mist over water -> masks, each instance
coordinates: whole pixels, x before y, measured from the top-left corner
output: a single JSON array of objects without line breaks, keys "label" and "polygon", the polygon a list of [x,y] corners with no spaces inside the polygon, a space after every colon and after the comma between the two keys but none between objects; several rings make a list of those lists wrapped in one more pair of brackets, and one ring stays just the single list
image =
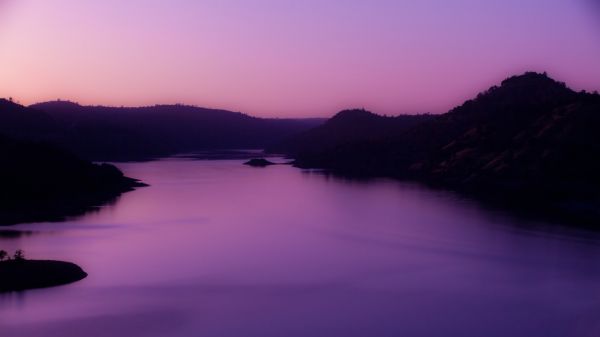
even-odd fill
[{"label": "mist over water", "polygon": [[1,337],[140,336],[268,336],[490,336],[535,337],[594,336],[600,333],[600,267],[600,238],[597,234],[522,220],[501,212],[487,210],[454,194],[430,190],[416,185],[384,180],[361,182],[336,179],[282,165],[259,169],[243,166],[240,160],[198,161],[180,159],[119,165],[128,176],[138,177],[152,186],[128,193],[103,211],[63,223],[19,225],[0,237],[0,246],[8,250],[23,248],[29,257],[74,261],[90,273],[88,278],[74,285],[0,296],[0,333]]}]

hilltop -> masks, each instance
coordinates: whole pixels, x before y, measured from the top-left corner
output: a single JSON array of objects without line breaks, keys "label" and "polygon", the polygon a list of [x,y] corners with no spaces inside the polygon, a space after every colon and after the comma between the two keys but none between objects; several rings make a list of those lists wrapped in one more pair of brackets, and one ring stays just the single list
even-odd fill
[{"label": "hilltop", "polygon": [[338,148],[355,143],[376,141],[382,139],[393,137],[397,134],[433,118],[430,114],[416,115],[403,115],[395,117],[390,117],[378,115],[363,109],[341,111],[321,125],[268,148],[268,152],[282,152],[295,157],[306,159],[334,151]]}]

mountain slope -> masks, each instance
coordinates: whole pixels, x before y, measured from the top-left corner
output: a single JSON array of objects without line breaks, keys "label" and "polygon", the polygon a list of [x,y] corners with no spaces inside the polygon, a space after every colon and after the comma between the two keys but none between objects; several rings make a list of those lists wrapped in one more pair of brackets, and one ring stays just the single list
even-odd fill
[{"label": "mountain slope", "polygon": [[351,143],[314,154],[296,154],[299,166],[323,167],[345,174],[388,176],[417,179],[474,193],[513,199],[546,199],[550,201],[595,200],[599,197],[600,183],[597,173],[600,168],[600,96],[596,94],[577,93],[544,74],[527,73],[504,80],[500,86],[491,88],[447,113],[421,123],[394,136]]}]

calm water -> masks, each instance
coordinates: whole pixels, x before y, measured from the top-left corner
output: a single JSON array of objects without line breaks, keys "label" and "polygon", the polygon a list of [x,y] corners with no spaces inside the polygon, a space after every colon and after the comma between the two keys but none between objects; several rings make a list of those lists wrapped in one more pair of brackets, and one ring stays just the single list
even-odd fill
[{"label": "calm water", "polygon": [[138,336],[275,337],[399,336],[522,337],[600,336],[600,240],[598,236],[519,220],[505,214],[488,210],[452,194],[391,181],[351,182],[303,172],[285,165],[256,170],[233,160],[209,161],[170,160],[119,165],[126,173],[153,185],[124,195],[120,200],[96,213],[65,223],[20,225],[11,229],[25,231],[19,238],[0,238],[0,247],[7,249],[23,248],[30,258],[62,259],[78,263],[91,275],[84,281],[68,286],[0,296],[0,337]]}]

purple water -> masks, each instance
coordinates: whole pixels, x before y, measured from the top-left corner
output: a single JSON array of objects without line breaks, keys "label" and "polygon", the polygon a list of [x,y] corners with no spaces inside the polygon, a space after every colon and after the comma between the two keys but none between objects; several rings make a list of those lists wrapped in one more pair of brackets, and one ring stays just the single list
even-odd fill
[{"label": "purple water", "polygon": [[243,166],[240,160],[198,161],[176,159],[144,163],[119,164],[126,173],[152,185],[129,193],[101,211],[63,223],[19,225],[10,229],[32,232],[17,238],[0,238],[0,247],[9,250],[24,248],[29,258],[69,260],[81,265],[90,277],[73,285],[0,296],[0,337],[141,336],[266,337],[301,336],[322,337],[355,336],[565,337],[600,336],[600,239],[598,235],[522,220],[501,212],[484,209],[478,204],[451,194],[395,181],[353,182],[312,174],[285,165],[260,169]]}]

